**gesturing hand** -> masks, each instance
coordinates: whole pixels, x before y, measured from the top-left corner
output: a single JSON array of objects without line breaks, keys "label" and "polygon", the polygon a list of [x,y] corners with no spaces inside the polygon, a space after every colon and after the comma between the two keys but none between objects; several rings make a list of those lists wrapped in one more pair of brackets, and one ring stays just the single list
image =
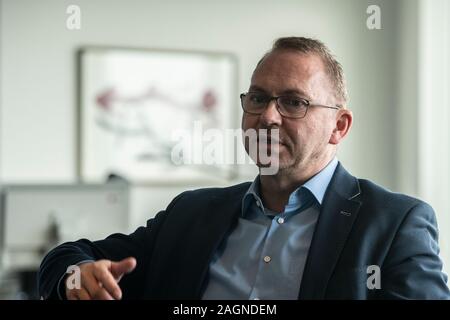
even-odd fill
[{"label": "gesturing hand", "polygon": [[109,260],[100,260],[93,262],[89,262],[81,264],[79,266],[81,274],[81,288],[77,289],[69,289],[67,283],[67,278],[65,283],[66,293],[67,300],[105,300],[122,299],[122,292],[118,284],[123,275],[132,272],[136,266],[136,259],[132,257],[129,257],[120,261],[116,262]]}]

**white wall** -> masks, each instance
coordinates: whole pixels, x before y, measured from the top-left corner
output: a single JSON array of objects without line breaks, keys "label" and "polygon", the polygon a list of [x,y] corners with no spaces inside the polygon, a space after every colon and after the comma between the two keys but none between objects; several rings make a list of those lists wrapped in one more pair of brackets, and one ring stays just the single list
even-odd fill
[{"label": "white wall", "polygon": [[[395,164],[394,117],[394,68],[395,39],[392,31],[395,26],[395,7],[391,1],[370,1],[379,4],[382,10],[382,30],[369,31],[366,27],[366,11],[369,1],[264,1],[93,1],[46,1],[2,0],[2,31],[1,125],[0,176],[2,181],[39,182],[69,182],[75,180],[75,67],[74,52],[77,47],[90,44],[211,50],[234,52],[239,60],[239,90],[246,91],[252,70],[259,58],[270,46],[274,38],[285,35],[304,35],[317,37],[329,45],[343,64],[347,74],[351,99],[350,106],[355,114],[355,124],[352,133],[343,146],[340,158],[354,174],[372,179],[391,188],[395,188]],[[80,31],[70,31],[65,28],[66,8],[71,3],[81,7],[82,27]],[[240,105],[236,97],[236,109]]]},{"label": "white wall", "polygon": [[418,148],[419,130],[417,130],[418,125],[419,91],[419,47],[419,2],[416,0],[401,0],[399,3],[399,14],[397,34],[398,43],[397,58],[398,63],[396,67],[398,88],[396,100],[397,110],[397,123],[396,127],[397,141],[397,188],[403,192],[417,196],[419,195],[418,166]]},{"label": "white wall", "polygon": [[449,168],[450,158],[450,91],[450,3],[446,0],[400,0],[399,5],[398,35],[397,66],[398,77],[397,112],[397,186],[398,190],[420,198],[430,203],[435,210],[440,231],[440,239],[441,255],[448,271],[450,264],[450,172]]},{"label": "white wall", "polygon": [[419,25],[419,88],[417,132],[419,137],[418,142],[418,194],[434,207],[440,228],[441,255],[446,263],[446,269],[450,270],[450,188],[450,89],[450,2],[446,0],[419,0],[419,7],[420,16]]}]

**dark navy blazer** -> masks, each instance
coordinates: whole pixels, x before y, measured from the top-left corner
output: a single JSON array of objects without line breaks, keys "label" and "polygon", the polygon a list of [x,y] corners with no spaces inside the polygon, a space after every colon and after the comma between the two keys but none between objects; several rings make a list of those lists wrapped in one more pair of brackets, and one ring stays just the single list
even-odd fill
[{"label": "dark navy blazer", "polygon": [[[299,299],[448,299],[450,295],[446,282],[448,277],[442,272],[442,263],[438,256],[439,249],[437,243],[438,234],[435,216],[432,208],[422,201],[400,194],[390,192],[368,181],[354,178],[339,163],[325,195],[308,256],[299,293]],[[184,192],[176,197],[167,208],[130,235],[114,234],[103,240],[92,242],[85,239],[60,245],[49,253],[42,262],[39,274],[39,292],[43,298],[57,298],[58,282],[68,266],[87,259],[104,259],[119,260],[131,256],[137,258],[137,268],[120,281],[124,299],[200,299],[207,283],[210,260],[217,247],[237,223],[241,207],[241,201],[250,184],[244,183],[226,188],[210,188]],[[367,280],[374,273],[366,268],[374,265],[380,267],[380,288],[368,289]]]}]

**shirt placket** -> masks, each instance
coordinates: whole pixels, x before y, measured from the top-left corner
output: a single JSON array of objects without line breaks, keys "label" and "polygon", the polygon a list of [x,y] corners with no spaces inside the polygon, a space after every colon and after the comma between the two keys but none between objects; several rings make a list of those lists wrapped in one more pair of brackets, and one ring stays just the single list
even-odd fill
[{"label": "shirt placket", "polygon": [[[251,291],[249,300],[267,299],[271,297],[262,297],[261,295],[267,292],[267,286],[270,286],[270,284],[265,283],[264,279],[272,279],[276,277],[275,270],[273,266],[277,261],[273,260],[279,258],[273,248],[273,236],[276,232],[279,227],[284,223],[284,219],[281,214],[271,220],[271,224],[266,233],[258,264],[258,268],[257,273],[254,284]],[[260,209],[264,210],[261,205]]]}]

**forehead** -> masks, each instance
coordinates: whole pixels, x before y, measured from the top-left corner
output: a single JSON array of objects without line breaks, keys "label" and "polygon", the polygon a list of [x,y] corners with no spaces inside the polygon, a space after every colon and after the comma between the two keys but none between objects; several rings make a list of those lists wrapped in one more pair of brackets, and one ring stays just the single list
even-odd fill
[{"label": "forehead", "polygon": [[306,93],[312,96],[317,96],[316,90],[323,90],[329,88],[328,78],[325,72],[324,65],[320,57],[314,54],[304,54],[293,51],[284,50],[273,52],[266,56],[256,68],[252,76],[251,82],[251,86],[257,87],[274,94],[279,94],[285,91],[293,91],[295,90]]}]

